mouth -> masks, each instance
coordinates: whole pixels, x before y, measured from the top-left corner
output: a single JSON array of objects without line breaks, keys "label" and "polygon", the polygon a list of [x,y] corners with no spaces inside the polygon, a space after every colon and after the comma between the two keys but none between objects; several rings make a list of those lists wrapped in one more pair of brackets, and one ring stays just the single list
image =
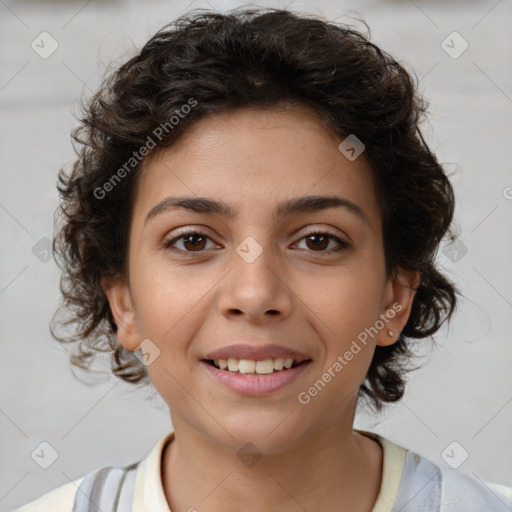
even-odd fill
[{"label": "mouth", "polygon": [[251,375],[255,376],[268,375],[286,372],[299,366],[305,365],[312,361],[309,359],[305,359],[301,360],[289,358],[280,358],[258,360],[230,358],[226,359],[202,359],[202,361],[219,370],[238,375]]}]

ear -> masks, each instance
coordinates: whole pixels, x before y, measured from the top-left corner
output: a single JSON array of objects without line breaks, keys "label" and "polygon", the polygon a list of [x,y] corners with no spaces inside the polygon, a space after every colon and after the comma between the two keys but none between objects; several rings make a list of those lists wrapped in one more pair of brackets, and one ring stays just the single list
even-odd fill
[{"label": "ear", "polygon": [[135,311],[129,285],[123,279],[114,279],[102,278],[101,283],[108,300],[117,328],[117,336],[119,343],[129,350],[134,351],[140,346],[140,339],[136,323]]},{"label": "ear", "polygon": [[389,346],[396,342],[409,318],[415,294],[420,282],[420,275],[419,271],[407,271],[400,269],[395,276],[390,277],[386,285],[383,297],[384,306],[380,318],[386,322],[384,328],[379,331],[376,340],[377,346]]}]

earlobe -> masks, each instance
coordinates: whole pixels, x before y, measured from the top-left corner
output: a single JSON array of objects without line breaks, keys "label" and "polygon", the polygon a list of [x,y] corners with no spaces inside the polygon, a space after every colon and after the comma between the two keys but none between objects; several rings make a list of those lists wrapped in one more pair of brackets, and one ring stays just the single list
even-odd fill
[{"label": "earlobe", "polygon": [[379,333],[376,340],[377,346],[388,346],[394,344],[398,339],[409,318],[417,288],[419,287],[420,281],[420,276],[419,271],[409,271],[399,270],[397,275],[388,282],[388,291],[386,303],[382,313],[387,320],[385,327]]},{"label": "earlobe", "polygon": [[117,333],[117,337],[121,345],[132,351],[136,350],[140,344],[140,339],[137,328],[134,307],[129,286],[124,280],[103,278],[101,282],[104,291],[107,297],[113,317],[118,328]]}]

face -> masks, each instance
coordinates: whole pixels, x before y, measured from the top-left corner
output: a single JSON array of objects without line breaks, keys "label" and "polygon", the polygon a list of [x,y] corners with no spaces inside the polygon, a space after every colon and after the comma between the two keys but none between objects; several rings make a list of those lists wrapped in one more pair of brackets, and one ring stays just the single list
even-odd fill
[{"label": "face", "polygon": [[[128,281],[103,282],[119,331],[119,341],[131,351],[144,344],[151,380],[169,406],[174,428],[191,428],[228,447],[239,448],[240,443],[258,440],[260,450],[276,453],[310,435],[317,435],[329,429],[351,428],[358,388],[366,375],[376,345],[392,344],[407,321],[414,293],[411,287],[417,275],[401,273],[393,279],[385,273],[381,215],[365,153],[351,162],[337,147],[343,140],[335,136],[312,111],[297,109],[272,111],[248,108],[201,119],[176,145],[161,152],[146,165],[135,199],[130,236]],[[240,364],[250,375],[214,368],[206,359],[226,359],[270,360],[257,366],[262,371],[272,371],[272,364],[280,365],[279,359],[294,359],[293,367],[257,376],[252,362]],[[212,201],[178,206],[172,198],[186,198]]]}]

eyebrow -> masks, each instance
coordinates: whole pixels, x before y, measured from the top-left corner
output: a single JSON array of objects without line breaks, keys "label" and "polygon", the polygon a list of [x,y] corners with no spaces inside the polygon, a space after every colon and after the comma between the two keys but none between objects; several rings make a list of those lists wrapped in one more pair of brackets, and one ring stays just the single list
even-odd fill
[{"label": "eyebrow", "polygon": [[[369,225],[371,225],[364,211],[360,206],[346,198],[337,196],[318,196],[314,195],[294,198],[284,201],[277,206],[273,213],[274,220],[278,221],[293,214],[319,211],[331,208],[342,207],[358,217]],[[148,213],[144,222],[144,226],[151,219],[161,214],[175,209],[182,208],[193,212],[205,214],[216,214],[229,218],[233,218],[238,215],[238,211],[224,201],[220,201],[205,197],[167,197],[154,206]]]}]

